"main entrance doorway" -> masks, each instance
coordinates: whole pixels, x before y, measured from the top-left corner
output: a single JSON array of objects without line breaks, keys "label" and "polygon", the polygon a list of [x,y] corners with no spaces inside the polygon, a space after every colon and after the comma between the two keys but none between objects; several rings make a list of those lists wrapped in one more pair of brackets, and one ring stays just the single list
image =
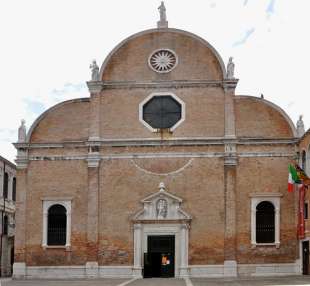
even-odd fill
[{"label": "main entrance doorway", "polygon": [[168,235],[154,236],[152,235],[147,237],[147,253],[144,253],[144,271],[143,276],[144,278],[159,277],[174,277],[175,259],[175,235]]}]

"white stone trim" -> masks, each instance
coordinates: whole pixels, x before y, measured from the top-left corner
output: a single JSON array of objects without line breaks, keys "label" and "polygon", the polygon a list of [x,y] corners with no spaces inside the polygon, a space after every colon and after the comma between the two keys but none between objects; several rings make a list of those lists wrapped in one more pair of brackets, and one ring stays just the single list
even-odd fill
[{"label": "white stone trim", "polygon": [[44,248],[48,248],[47,239],[48,218],[48,211],[50,207],[57,204],[61,205],[66,208],[66,215],[67,219],[66,226],[66,242],[65,247],[68,248],[71,246],[71,200],[60,200],[54,199],[44,200],[43,198],[43,216],[42,237],[42,247]]},{"label": "white stone trim", "polygon": [[[262,193],[260,194],[254,194],[250,195],[251,197],[251,243],[252,247],[261,246],[271,245],[275,245],[278,248],[280,245],[280,199],[282,195],[283,194],[277,193],[273,194],[271,193],[267,194]],[[256,240],[256,208],[259,203],[264,201],[267,201],[273,204],[275,211],[275,239],[274,243],[257,243]]]},{"label": "white stone trim", "polygon": [[[18,279],[71,279],[76,278],[83,279],[88,278],[87,273],[87,265],[69,266],[26,266],[26,264],[22,262],[15,262],[13,266],[13,278]],[[301,275],[301,264],[299,259],[294,262],[292,263],[281,263],[259,264],[237,264],[238,275],[242,277],[269,276],[276,276]],[[224,264],[214,265],[189,265],[188,268],[189,278],[218,278],[225,277],[224,272]],[[136,279],[133,265],[125,266],[100,266],[96,267],[94,264],[94,269],[98,274],[98,278],[131,278]],[[96,278],[93,275],[92,278]],[[182,277],[186,279],[188,277]]]},{"label": "white stone trim", "polygon": [[143,119],[143,106],[154,97],[157,96],[170,96],[178,102],[181,106],[181,119],[173,126],[169,129],[172,133],[185,119],[185,104],[183,100],[182,100],[174,94],[170,92],[156,92],[152,93],[143,100],[139,105],[139,121],[152,132],[158,132],[158,129],[156,129],[151,126],[146,122]]},{"label": "white stone trim", "polygon": [[238,264],[238,272],[239,276],[251,276],[255,277],[259,276],[263,277],[264,276],[280,276],[297,275],[302,273],[299,270],[299,264],[300,264],[298,260],[296,260],[295,263],[280,263],[258,264]]},{"label": "white stone trim", "polygon": [[[134,159],[163,158],[221,158],[225,157],[225,152],[161,152],[155,153],[149,152],[151,153],[130,153],[116,154],[100,155],[100,159],[106,160],[113,159]],[[268,152],[256,153],[242,153],[236,154],[237,158],[255,158],[259,157],[276,158],[280,158],[287,157],[292,158],[296,155],[293,153],[282,153]],[[29,158],[29,161],[42,161],[47,160],[51,161],[68,160],[85,160],[89,157],[87,155],[83,156],[63,156],[59,155],[53,156],[46,154],[46,156],[34,156]]]}]

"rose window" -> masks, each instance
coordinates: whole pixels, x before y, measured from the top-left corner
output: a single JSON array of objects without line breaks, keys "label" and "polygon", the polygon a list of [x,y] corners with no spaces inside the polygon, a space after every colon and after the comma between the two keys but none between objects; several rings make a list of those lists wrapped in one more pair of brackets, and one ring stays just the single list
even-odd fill
[{"label": "rose window", "polygon": [[149,59],[149,64],[152,69],[157,72],[161,73],[165,73],[169,72],[176,67],[177,63],[177,58],[176,54],[172,51],[167,49],[161,49],[156,51],[152,54],[151,55]]}]

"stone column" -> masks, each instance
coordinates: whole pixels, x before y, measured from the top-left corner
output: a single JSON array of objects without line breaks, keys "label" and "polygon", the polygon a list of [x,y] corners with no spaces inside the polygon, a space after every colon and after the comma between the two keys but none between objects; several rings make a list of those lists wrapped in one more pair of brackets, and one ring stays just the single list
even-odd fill
[{"label": "stone column", "polygon": [[16,204],[15,225],[15,238],[14,243],[15,255],[13,269],[13,277],[19,279],[26,278],[26,220],[27,198],[27,170],[26,163],[20,166],[17,162],[17,173],[16,171],[17,179]]},{"label": "stone column", "polygon": [[142,225],[140,224],[135,224],[134,227],[134,264],[133,273],[134,277],[138,278],[142,278],[142,234]]},{"label": "stone column", "polygon": [[86,273],[86,277],[90,278],[94,278],[98,277],[98,257],[97,259],[98,251],[98,227],[99,205],[99,170],[100,156],[98,151],[93,153],[89,153],[87,161],[88,163],[88,180],[87,211],[87,254]]},{"label": "stone column", "polygon": [[236,139],[234,98],[236,85],[237,87],[238,80],[234,78],[228,78],[224,80],[223,85],[225,93],[225,140],[224,173],[224,188],[225,192],[224,196],[225,208],[225,218],[224,241],[224,276],[237,276],[236,247],[236,174],[237,158]]},{"label": "stone column", "polygon": [[180,235],[180,277],[187,277],[189,276],[188,259],[188,231],[189,227],[187,224],[183,224],[179,227],[181,228]]}]

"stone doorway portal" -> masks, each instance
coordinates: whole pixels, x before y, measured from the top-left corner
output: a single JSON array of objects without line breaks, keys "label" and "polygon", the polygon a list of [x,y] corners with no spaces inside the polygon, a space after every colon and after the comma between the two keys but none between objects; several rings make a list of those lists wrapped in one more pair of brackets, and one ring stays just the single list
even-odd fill
[{"label": "stone doorway portal", "polygon": [[174,277],[175,253],[175,236],[170,235],[152,236],[148,236],[147,243],[147,253],[144,253],[144,267],[143,278],[159,277],[166,278]]},{"label": "stone doorway portal", "polygon": [[186,277],[189,275],[188,260],[189,229],[191,216],[181,209],[182,199],[167,192],[163,183],[160,183],[158,192],[148,196],[141,201],[144,207],[133,216],[134,238],[134,265],[133,269],[135,277]]}]

